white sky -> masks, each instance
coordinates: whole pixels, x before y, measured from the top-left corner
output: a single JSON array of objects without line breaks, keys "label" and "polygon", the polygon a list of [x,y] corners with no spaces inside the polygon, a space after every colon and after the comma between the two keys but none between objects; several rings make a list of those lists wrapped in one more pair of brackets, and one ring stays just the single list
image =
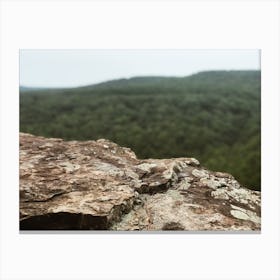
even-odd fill
[{"label": "white sky", "polygon": [[123,78],[127,78],[135,76],[186,76],[200,71],[211,70],[251,70],[260,69],[260,54],[259,50],[20,50],[20,85],[24,86],[43,87],[68,87],[92,84],[113,79]]}]

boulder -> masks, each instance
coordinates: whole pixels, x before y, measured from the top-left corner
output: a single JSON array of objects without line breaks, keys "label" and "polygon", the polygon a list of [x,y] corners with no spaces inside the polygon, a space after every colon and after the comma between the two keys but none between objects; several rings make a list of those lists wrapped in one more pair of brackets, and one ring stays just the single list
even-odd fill
[{"label": "boulder", "polygon": [[65,141],[61,139],[40,137],[20,132],[20,230],[106,230],[129,231],[135,230],[154,231],[258,231],[261,227],[261,196],[260,192],[250,190],[240,185],[230,174],[210,171],[200,165],[199,161],[193,158],[149,159],[141,160],[128,148],[121,147],[110,141],[103,139],[95,141]]}]

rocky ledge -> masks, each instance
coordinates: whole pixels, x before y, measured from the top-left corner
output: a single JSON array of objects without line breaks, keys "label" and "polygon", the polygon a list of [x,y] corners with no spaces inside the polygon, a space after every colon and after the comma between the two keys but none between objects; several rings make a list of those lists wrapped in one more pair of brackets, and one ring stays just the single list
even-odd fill
[{"label": "rocky ledge", "polygon": [[20,230],[136,230],[153,231],[172,230],[203,231],[208,230],[229,231],[260,230],[261,225],[260,210],[261,197],[260,192],[250,190],[241,186],[230,174],[210,171],[200,166],[199,161],[193,158],[151,159],[142,160],[137,158],[132,150],[103,139],[95,141],[64,141],[60,139],[38,137],[30,134],[20,133]]}]

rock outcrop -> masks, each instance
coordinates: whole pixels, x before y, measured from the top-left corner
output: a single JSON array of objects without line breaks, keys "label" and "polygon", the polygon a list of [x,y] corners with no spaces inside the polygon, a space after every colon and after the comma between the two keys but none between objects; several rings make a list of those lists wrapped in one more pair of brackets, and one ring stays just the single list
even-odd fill
[{"label": "rock outcrop", "polygon": [[65,141],[61,139],[37,137],[30,134],[20,133],[20,230],[135,230],[154,231],[171,230],[194,231],[216,230],[229,231],[260,230],[261,224],[260,192],[250,190],[243,187],[229,174],[210,171],[200,166],[198,160],[191,158],[153,159],[139,160],[130,149],[121,147],[107,140],[102,139],[95,141]]}]

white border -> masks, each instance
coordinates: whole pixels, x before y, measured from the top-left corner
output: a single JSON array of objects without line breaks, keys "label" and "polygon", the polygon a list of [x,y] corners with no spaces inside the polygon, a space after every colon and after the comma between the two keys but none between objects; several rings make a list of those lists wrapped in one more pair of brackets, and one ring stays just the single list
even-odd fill
[{"label": "white border", "polygon": [[[279,1],[273,1],[160,1],[122,1],[21,1],[1,1],[1,159],[1,196],[0,211],[1,216],[0,273],[1,279],[179,279],[280,279],[279,236],[279,204],[279,84]],[[18,226],[18,54],[19,48],[109,48],[177,48],[184,49],[239,48],[262,49],[262,233],[258,235],[136,235],[69,234],[51,235],[46,234],[32,235],[19,234]]]}]

